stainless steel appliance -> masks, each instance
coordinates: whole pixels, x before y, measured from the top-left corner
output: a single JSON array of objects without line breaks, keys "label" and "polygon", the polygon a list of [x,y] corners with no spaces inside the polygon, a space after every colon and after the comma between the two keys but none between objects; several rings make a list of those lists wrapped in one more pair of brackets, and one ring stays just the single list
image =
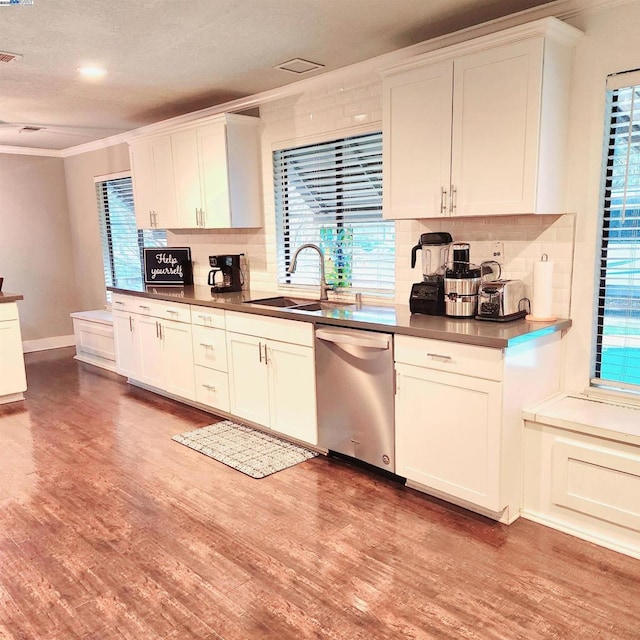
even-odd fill
[{"label": "stainless steel appliance", "polygon": [[416,263],[417,253],[421,252],[423,280],[412,285],[409,303],[411,313],[419,313],[431,315],[444,315],[445,311],[444,288],[444,269],[449,257],[449,251],[452,241],[452,236],[444,231],[421,234],[419,243],[412,248],[411,265],[413,269]]},{"label": "stainless steel appliance", "polygon": [[331,451],[346,455],[391,472],[395,472],[395,443],[393,336],[389,334],[324,326],[318,326],[315,336],[318,419],[318,444]]},{"label": "stainless steel appliance", "polygon": [[522,318],[528,313],[529,301],[526,296],[524,283],[520,280],[496,280],[491,282],[484,282],[480,285],[478,299],[478,310],[477,319],[503,322]]},{"label": "stainless steel appliance", "polygon": [[470,263],[470,246],[466,243],[456,243],[451,246],[453,260],[446,266],[444,281],[445,314],[451,317],[466,318],[475,316],[477,308],[477,299],[481,278],[481,268]]},{"label": "stainless steel appliance", "polygon": [[210,256],[209,261],[211,268],[208,277],[208,283],[211,287],[213,292],[231,292],[240,291],[244,283],[240,263],[240,257],[245,254],[234,254],[232,255],[226,255]]}]

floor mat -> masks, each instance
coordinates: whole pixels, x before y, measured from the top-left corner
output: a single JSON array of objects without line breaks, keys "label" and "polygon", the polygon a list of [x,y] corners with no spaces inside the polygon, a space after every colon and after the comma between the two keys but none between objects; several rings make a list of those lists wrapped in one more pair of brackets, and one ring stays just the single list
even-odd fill
[{"label": "floor mat", "polygon": [[174,436],[172,440],[176,441],[254,478],[262,478],[319,455],[315,452],[255,429],[226,420],[208,426]]}]

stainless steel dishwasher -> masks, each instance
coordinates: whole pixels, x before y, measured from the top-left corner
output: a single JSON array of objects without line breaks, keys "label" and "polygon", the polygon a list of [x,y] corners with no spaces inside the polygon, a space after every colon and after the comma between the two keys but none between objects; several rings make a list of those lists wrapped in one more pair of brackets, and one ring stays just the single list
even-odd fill
[{"label": "stainless steel dishwasher", "polygon": [[370,331],[318,326],[315,334],[319,445],[331,451],[352,457],[391,472],[395,472],[395,443],[393,335]]}]

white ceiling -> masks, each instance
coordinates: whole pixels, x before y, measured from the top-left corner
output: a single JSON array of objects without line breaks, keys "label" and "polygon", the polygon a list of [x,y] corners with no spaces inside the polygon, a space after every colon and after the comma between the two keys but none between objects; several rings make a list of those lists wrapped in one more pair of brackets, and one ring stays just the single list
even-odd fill
[{"label": "white ceiling", "polygon": [[[0,64],[0,145],[53,149],[64,149],[242,97],[270,90],[312,75],[327,72],[451,32],[543,4],[550,0],[177,0],[35,0],[33,5],[0,5],[0,51],[22,54],[21,60]],[[301,77],[272,67],[297,57],[324,64],[324,68]],[[109,72],[101,81],[80,80],[76,68],[84,64],[104,65]],[[26,124],[46,127],[39,132],[18,132]]]}]

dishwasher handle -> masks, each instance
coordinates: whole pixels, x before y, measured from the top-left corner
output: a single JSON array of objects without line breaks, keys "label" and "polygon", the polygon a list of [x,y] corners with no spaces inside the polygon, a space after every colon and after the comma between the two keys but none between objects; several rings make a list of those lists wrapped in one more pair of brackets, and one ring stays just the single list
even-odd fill
[{"label": "dishwasher handle", "polygon": [[373,332],[357,331],[344,331],[333,329],[317,329],[315,333],[316,338],[325,341],[340,344],[376,349],[386,350],[390,348],[391,336],[387,334],[378,334]]}]

